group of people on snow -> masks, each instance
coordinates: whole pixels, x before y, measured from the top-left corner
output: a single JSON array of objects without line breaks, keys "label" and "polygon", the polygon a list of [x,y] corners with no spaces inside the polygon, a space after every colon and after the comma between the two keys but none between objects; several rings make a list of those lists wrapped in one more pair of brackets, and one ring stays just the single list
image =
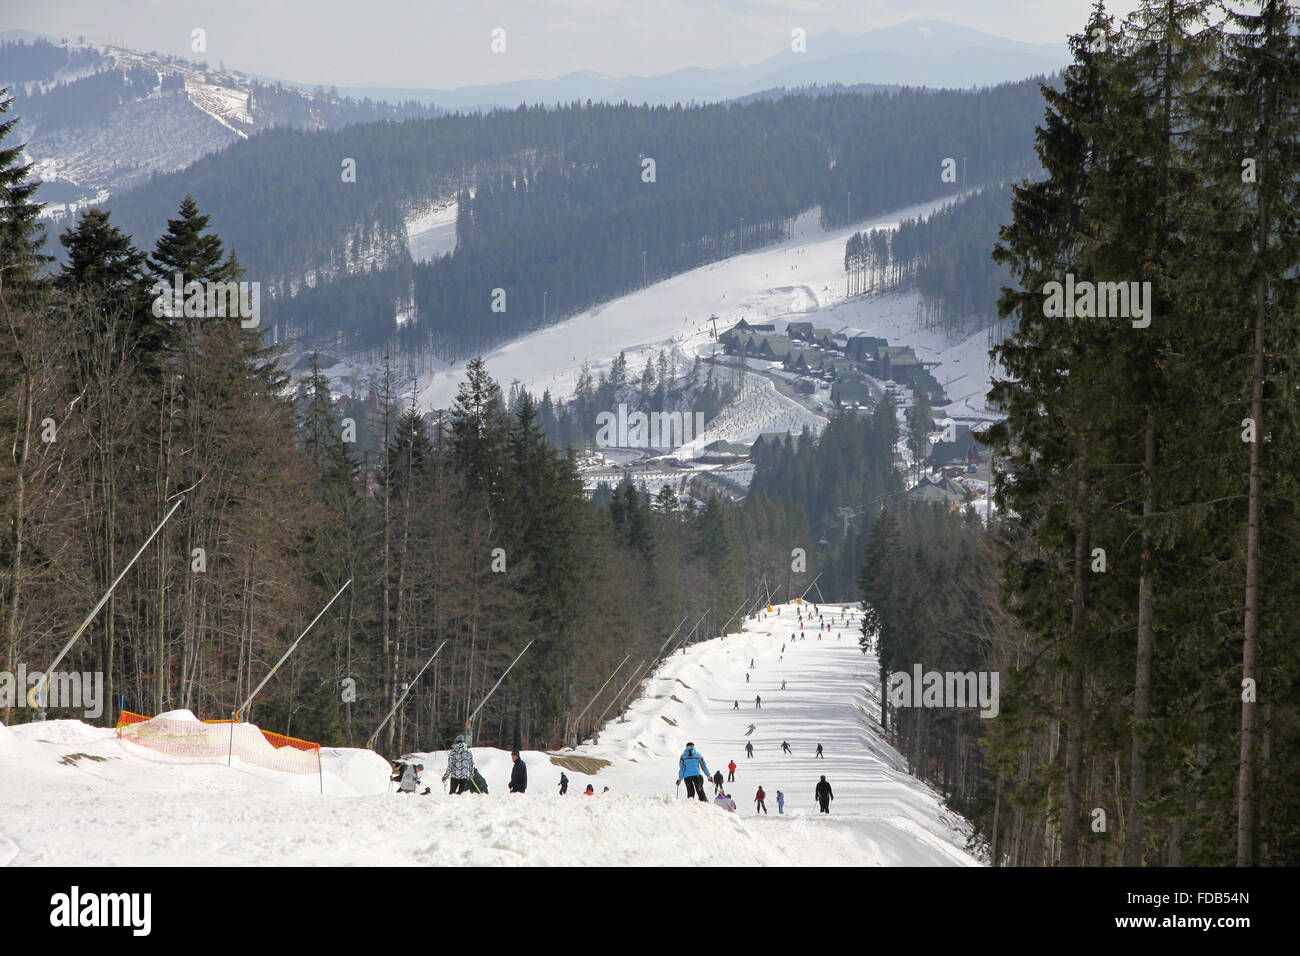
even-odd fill
[{"label": "group of people on snow", "polygon": [[[702,802],[708,802],[704,789],[706,777],[712,782],[715,792],[714,804],[735,813],[736,805],[730,793],[725,792],[721,769],[710,775],[706,760],[693,741],[688,741],[679,759],[678,788],[685,781],[687,799],[697,798]],[[822,774],[815,788],[814,797],[822,813],[829,813],[829,804],[833,797],[830,784]],[[764,786],[759,785],[754,800],[756,813],[768,813],[766,802],[767,795]],[[734,782],[737,765],[733,759],[728,765],[727,782]],[[779,814],[783,814],[785,797],[782,791],[778,790],[776,796]],[[816,756],[824,758],[822,745],[818,743]],[[792,753],[787,742],[783,742],[782,747],[787,753]],[[752,742],[745,748],[752,757]]]}]

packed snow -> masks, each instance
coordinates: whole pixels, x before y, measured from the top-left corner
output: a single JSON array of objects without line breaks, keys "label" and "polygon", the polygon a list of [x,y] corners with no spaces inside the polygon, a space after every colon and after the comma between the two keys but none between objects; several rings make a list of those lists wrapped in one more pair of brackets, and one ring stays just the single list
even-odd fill
[{"label": "packed snow", "polygon": [[[783,605],[725,638],[701,642],[671,655],[652,676],[622,721],[611,719],[594,742],[557,752],[556,758],[594,758],[610,762],[591,773],[569,770],[569,794],[558,796],[559,770],[549,754],[525,751],[530,783],[526,794],[507,794],[510,759],[505,751],[474,747],[475,762],[490,784],[488,795],[448,796],[439,781],[447,752],[420,754],[430,795],[395,794],[387,760],[369,751],[341,748],[322,750],[320,775],[278,773],[235,760],[232,766],[164,756],[118,738],[115,732],[68,719],[0,728],[0,865],[690,865],[981,865],[966,847],[971,828],[928,787],[908,774],[903,760],[881,737],[873,719],[879,695],[875,658],[857,647],[858,611],[822,606],[832,631],[805,630],[799,642],[795,605]],[[676,786],[678,756],[689,739],[715,771],[737,763],[736,782],[725,785],[740,808],[737,813],[686,799]],[[836,794],[829,815],[818,814],[811,795],[820,773],[826,775]],[[760,784],[767,791],[769,815],[756,815],[752,797]],[[185,711],[160,715],[178,723],[195,719]],[[777,790],[785,795],[785,814],[777,813]],[[744,756],[745,740],[754,742],[754,758]],[[812,757],[817,743],[825,747],[825,760]],[[597,795],[582,795],[588,781]],[[780,752],[785,739],[794,754]]]}]

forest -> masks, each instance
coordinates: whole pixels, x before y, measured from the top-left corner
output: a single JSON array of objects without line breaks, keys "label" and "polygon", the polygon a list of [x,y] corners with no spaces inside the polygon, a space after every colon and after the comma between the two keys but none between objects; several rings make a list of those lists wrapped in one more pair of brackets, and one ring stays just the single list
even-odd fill
[{"label": "forest", "polygon": [[[1035,163],[1029,131],[1039,108],[1038,84],[1026,81],[985,90],[854,93],[687,107],[573,104],[350,126],[332,130],[271,130],[113,199],[109,205],[122,229],[146,243],[186,194],[193,195],[271,301],[265,312],[279,339],[368,349],[390,342],[447,358],[470,355],[651,282],[783,237],[786,219],[820,203],[828,226],[850,215],[856,220],[955,192],[958,186],[941,180],[942,159],[965,156],[968,182],[979,183],[1031,171]],[[435,199],[458,199],[456,251],[427,263],[412,263],[405,250],[405,217]],[[342,160],[355,160],[355,181],[343,181]],[[415,314],[398,328],[398,308]]]},{"label": "forest", "polygon": [[[1149,0],[1123,23],[1098,8],[1072,44],[1074,59],[1059,88],[1043,89],[1048,108],[1035,138],[1046,179],[1017,183],[993,256],[1012,274],[998,301],[999,315],[1016,320],[1017,332],[993,349],[999,365],[989,398],[1007,417],[981,432],[996,462],[993,492],[1001,517],[984,531],[964,517],[906,510],[874,517],[860,591],[876,613],[882,672],[914,665],[1000,673],[1000,715],[986,722],[970,713],[885,711],[884,719],[920,774],[937,783],[979,828],[994,865],[1294,865],[1300,858],[1300,658],[1294,636],[1299,580],[1300,268],[1300,20],[1291,4],[1263,0],[1255,13],[1226,16],[1200,0]],[[1045,316],[1044,286],[1069,274],[1088,281],[1151,281],[1155,314],[1147,326],[1124,317],[1065,319]]]}]

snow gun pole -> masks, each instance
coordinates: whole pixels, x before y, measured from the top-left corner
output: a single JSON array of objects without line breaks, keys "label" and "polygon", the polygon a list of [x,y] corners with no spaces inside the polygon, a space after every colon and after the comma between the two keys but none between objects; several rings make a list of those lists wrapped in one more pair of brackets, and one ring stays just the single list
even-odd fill
[{"label": "snow gun pole", "polygon": [[749,599],[745,598],[736,610],[727,620],[724,624],[721,630],[725,635],[727,627],[735,617],[745,609],[750,603]]},{"label": "snow gun pole", "polygon": [[365,749],[370,750],[379,734],[412,691],[425,671],[433,662],[448,641],[444,640],[410,683],[401,697],[366,742]]},{"label": "snow gun pole", "polygon": [[242,723],[242,716],[257,695],[294,651],[303,639],[343,592],[353,582],[350,578],[321,610],[285,653],[277,663],[237,710],[232,715],[234,720]]},{"label": "snow gun pole", "polygon": [[[107,602],[117,586],[169,519],[184,501],[183,495],[176,502],[127,564],[44,673],[39,684],[28,694],[29,703],[38,710],[37,720],[45,720],[45,707],[51,675]],[[39,690],[39,701],[35,698]]]},{"label": "snow gun pole", "polygon": [[624,692],[649,661],[649,657],[634,670],[628,680],[620,688],[614,697],[602,712],[596,719],[597,725],[601,722],[612,706],[620,700]]},{"label": "snow gun pole", "polygon": [[589,703],[572,722],[570,728],[571,734],[575,732],[582,718],[595,702],[614,676],[630,658],[629,653],[612,672],[593,697]]},{"label": "snow gun pole", "polygon": [[[711,608],[705,611],[697,621],[691,630],[683,639],[683,640],[681,645],[684,651],[685,646],[689,643],[690,638],[708,614]],[[674,647],[673,652],[677,651],[677,647]]]},{"label": "snow gun pole", "polygon": [[534,640],[530,640],[489,691],[465,722],[466,735],[469,739],[469,745],[473,745],[473,737],[471,731],[473,722],[477,715],[503,681],[508,674],[531,646]]},{"label": "snow gun pole", "polygon": [[662,655],[664,650],[673,639],[682,626],[688,618],[688,616],[684,616],[682,620],[665,641],[655,656],[658,660]]},{"label": "snow gun pole", "polygon": [[820,578],[821,574],[820,572],[814,579],[812,583],[801,593],[800,598],[801,599],[816,585],[817,581]]}]

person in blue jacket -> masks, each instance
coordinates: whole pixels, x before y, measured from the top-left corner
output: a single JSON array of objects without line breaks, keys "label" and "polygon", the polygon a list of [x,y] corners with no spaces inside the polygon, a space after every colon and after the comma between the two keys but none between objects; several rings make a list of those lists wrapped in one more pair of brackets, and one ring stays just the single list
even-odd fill
[{"label": "person in blue jacket", "polygon": [[707,802],[707,798],[704,791],[704,778],[711,775],[704,758],[695,748],[693,742],[687,742],[686,747],[679,760],[679,779],[685,780],[687,789],[687,799],[697,795],[700,801]]}]

